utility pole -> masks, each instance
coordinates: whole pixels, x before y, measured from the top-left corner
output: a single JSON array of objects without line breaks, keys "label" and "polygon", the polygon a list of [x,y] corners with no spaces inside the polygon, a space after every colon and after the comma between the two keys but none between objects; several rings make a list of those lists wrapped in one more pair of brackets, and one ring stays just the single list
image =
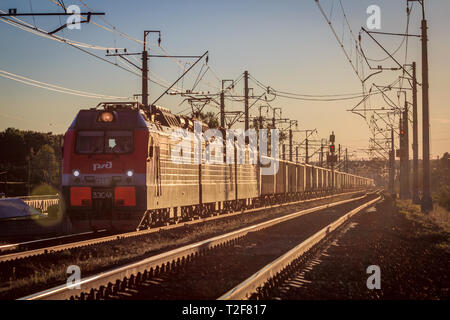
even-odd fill
[{"label": "utility pole", "polygon": [[246,132],[249,128],[249,97],[248,78],[248,71],[245,71],[244,74],[244,94],[245,112],[245,130]]},{"label": "utility pole", "polygon": [[[223,128],[225,128],[226,124],[225,123],[225,90],[227,90],[231,87],[232,88],[234,88],[234,80],[230,80],[226,79],[228,80],[222,80],[222,90],[220,96],[220,126]],[[231,83],[226,89],[225,87],[226,82],[231,82]]]},{"label": "utility pole", "polygon": [[298,121],[296,120],[289,120],[289,161],[293,162],[293,134],[292,125],[294,125],[294,123],[297,128],[298,126]]},{"label": "utility pole", "polygon": [[[305,130],[293,130],[293,132],[305,132],[305,139],[299,144],[297,145],[302,146],[303,146],[303,143],[305,143],[305,164],[308,164],[309,162],[309,141],[310,143],[309,137],[314,133],[318,133],[317,129],[309,129]],[[297,121],[291,120],[291,124],[292,123]]]},{"label": "utility pole", "polygon": [[[109,53],[109,50],[106,51],[106,56],[117,56],[133,66],[142,72],[142,104],[144,108],[148,110],[150,114],[153,113],[152,107],[179,81],[202,59],[206,56],[206,65],[208,62],[208,50],[203,55],[199,56],[192,56],[164,55],[149,55],[147,49],[147,44],[146,39],[148,34],[153,33],[158,33],[158,44],[160,47],[161,41],[161,32],[158,30],[144,30],[143,52],[139,53],[127,53],[126,49],[124,49],[124,53],[118,53],[116,48],[116,53],[112,54]],[[182,75],[174,82],[155,100],[150,104],[148,102],[148,83],[149,79],[148,74],[148,61],[149,57],[166,58],[193,58],[197,59],[188,69],[184,71]],[[128,59],[127,57],[132,55],[141,55],[142,59],[142,65],[140,66],[136,65],[136,64]]]},{"label": "utility pole", "polygon": [[339,171],[341,168],[341,146],[339,143],[338,148],[338,157]]},{"label": "utility pole", "polygon": [[[144,34],[144,48],[142,52],[142,94],[142,103],[146,108],[148,105],[148,52],[146,49],[146,42],[145,40],[146,38]],[[150,113],[152,113],[152,110],[150,110]],[[145,35],[145,30],[144,33]]]},{"label": "utility pole", "polygon": [[429,139],[430,135],[429,106],[429,89],[428,50],[427,21],[425,17],[425,0],[407,0],[407,2],[418,2],[422,7],[421,33],[422,59],[422,117],[423,149],[422,147],[423,155],[423,195],[421,203],[421,211],[425,213],[433,209],[433,204],[431,196],[430,183],[431,185],[430,176],[430,143]]},{"label": "utility pole", "polygon": [[348,173],[348,151],[346,147],[345,152],[345,172]]},{"label": "utility pole", "polygon": [[400,147],[399,151],[400,165],[400,186],[399,195],[400,199],[406,199],[405,192],[405,177],[406,173],[405,162],[406,151],[405,150],[405,141],[404,137],[405,133],[404,127],[403,112],[400,113],[399,122],[399,135]]},{"label": "utility pole", "polygon": [[[141,78],[142,88],[141,93],[143,106],[147,109],[148,107],[149,112],[152,113],[152,105],[149,105],[148,100],[149,95],[148,94],[148,63],[149,55],[147,49],[147,44],[146,40],[149,33],[158,33],[159,36],[158,41],[159,46],[161,42],[161,32],[158,30],[144,30],[143,47],[143,51],[140,53],[126,53],[126,49],[124,53],[117,53],[117,49],[115,54],[110,54],[108,49],[106,56],[118,56],[138,69],[142,72],[142,80]],[[142,63],[141,67],[138,66],[130,60],[125,57],[131,55],[141,55]]]},{"label": "utility pole", "polygon": [[421,37],[422,43],[422,103],[423,111],[422,110],[423,123],[423,195],[421,208],[423,212],[427,212],[433,209],[430,186],[430,152],[429,129],[430,125],[429,120],[429,89],[428,68],[427,27],[427,21],[425,18],[425,1],[423,0],[420,2],[422,5],[422,12],[423,18],[421,24],[422,33]]},{"label": "utility pole", "polygon": [[262,111],[262,106],[259,106],[259,111],[258,126],[259,130],[263,129],[263,121],[262,114],[261,109]]},{"label": "utility pole", "polygon": [[305,148],[305,164],[308,164],[309,162],[308,146],[308,135],[306,132]]},{"label": "utility pole", "polygon": [[[422,56],[422,116],[423,120],[422,124],[423,142],[423,195],[421,203],[421,212],[427,212],[433,209],[433,204],[431,196],[430,183],[431,185],[430,174],[430,132],[429,109],[429,98],[428,53],[427,21],[425,18],[425,0],[407,0],[407,3],[412,2],[419,2],[422,8],[421,35],[410,35],[408,34],[400,36],[413,36],[421,38]],[[372,37],[369,32],[362,28],[362,30],[368,34],[410,77],[414,78],[399,64],[397,60]],[[397,35],[399,34],[385,33],[384,34]],[[375,32],[378,33],[383,34],[382,32]]]},{"label": "utility pole", "polygon": [[389,190],[391,194],[391,195],[394,199],[396,197],[395,186],[395,145],[394,134],[394,130],[395,129],[391,128],[391,150],[389,154],[390,165],[389,178]]},{"label": "utility pole", "polygon": [[413,74],[413,132],[413,146],[412,144],[413,152],[413,180],[412,195],[413,203],[418,204],[420,203],[419,194],[419,184],[418,161],[418,124],[417,101],[417,89],[416,66],[416,62],[412,62]]},{"label": "utility pole", "polygon": [[292,161],[293,159],[293,137],[292,128],[290,128],[289,131],[289,161],[293,162]]},{"label": "utility pole", "polygon": [[409,165],[409,119],[408,108],[408,104],[405,100],[405,109],[403,112],[403,147],[402,151],[403,157],[403,171],[404,169],[403,178],[403,188],[401,196],[404,199],[410,199],[410,187],[409,178],[410,174]]},{"label": "utility pole", "polygon": [[[309,136],[313,134],[313,133],[317,133],[317,129],[311,129],[313,130],[308,129],[306,130],[296,130],[296,132],[305,132],[306,137],[305,138],[304,143],[305,141],[305,164],[308,164],[309,162]],[[299,145],[303,145],[303,141],[302,143]]]},{"label": "utility pole", "polygon": [[335,163],[337,159],[336,160],[335,149],[335,136],[333,131],[332,134],[330,136],[330,153],[328,158],[328,162],[332,165],[331,166],[332,177],[331,186],[334,191],[335,185]]},{"label": "utility pole", "polygon": [[298,146],[296,146],[296,163],[300,162],[298,160]]},{"label": "utility pole", "polygon": [[222,90],[220,96],[220,126],[223,128],[225,128],[225,101],[223,87],[223,81],[222,84]]},{"label": "utility pole", "polygon": [[275,129],[276,123],[275,119],[276,115],[276,109],[278,108],[273,108],[273,112],[272,123],[272,128]]},{"label": "utility pole", "polygon": [[144,108],[149,107],[149,112],[152,113],[152,106],[148,106],[148,55],[146,38],[149,33],[157,33],[159,34],[158,43],[159,45],[161,41],[161,32],[158,30],[144,30],[144,39],[143,43],[142,60],[142,103],[144,106]]},{"label": "utility pole", "polygon": [[323,146],[323,141],[321,138],[321,146],[320,161],[320,167],[323,167],[323,150],[324,144]]},{"label": "utility pole", "polygon": [[408,129],[409,125],[408,110],[408,104],[405,100],[405,106],[401,116],[399,125],[400,129],[400,199],[407,199],[410,197],[409,176],[409,146]]}]

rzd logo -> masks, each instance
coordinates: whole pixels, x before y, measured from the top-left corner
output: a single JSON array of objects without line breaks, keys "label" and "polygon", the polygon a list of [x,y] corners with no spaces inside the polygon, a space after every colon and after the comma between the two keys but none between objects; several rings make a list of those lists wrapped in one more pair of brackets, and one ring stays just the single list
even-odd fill
[{"label": "rzd logo", "polygon": [[93,171],[96,171],[98,169],[111,169],[112,167],[112,162],[109,161],[101,164],[99,163],[94,163],[93,166]]}]

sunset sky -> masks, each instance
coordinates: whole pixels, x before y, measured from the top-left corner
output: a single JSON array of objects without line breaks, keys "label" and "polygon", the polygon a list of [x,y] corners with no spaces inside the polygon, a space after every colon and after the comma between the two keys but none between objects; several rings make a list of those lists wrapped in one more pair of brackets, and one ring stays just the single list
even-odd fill
[{"label": "sunset sky", "polygon": [[[154,1],[134,0],[126,1],[82,0],[97,11],[106,13],[105,19],[128,35],[141,40],[145,29],[161,30],[163,47],[172,55],[200,55],[208,50],[210,70],[196,90],[218,92],[219,79],[236,79],[246,70],[260,82],[281,91],[313,95],[326,95],[361,92],[361,84],[318,8],[314,0],[236,0]],[[111,96],[129,97],[141,91],[141,78],[86,54],[66,44],[41,37],[0,22],[0,69],[17,75],[67,88]],[[79,109],[94,107],[104,99],[80,97],[29,86],[0,76],[0,131],[10,127],[63,134]],[[429,27],[431,152],[433,159],[450,150],[450,18],[450,2],[443,0],[427,0],[426,11]],[[283,117],[298,120],[300,129],[317,129],[320,137],[326,138],[334,130],[336,140],[360,158],[363,154],[358,150],[368,148],[370,132],[366,122],[359,116],[347,111],[358,103],[360,99],[340,101],[301,101],[279,97],[270,105],[283,108]],[[368,19],[367,6],[375,4],[381,7],[381,32],[405,33],[406,23],[406,0],[342,0],[352,30],[357,35]],[[113,48],[127,48],[128,52],[142,52],[142,45],[113,32],[109,32],[92,24],[82,24],[80,30],[64,30],[57,33],[61,37],[94,45]],[[18,8],[18,12],[55,12],[62,11],[50,0],[30,0],[17,1],[3,0],[0,4],[0,9]],[[180,67],[172,59],[150,58],[149,69],[159,77],[159,82],[173,82],[181,73]],[[338,34],[350,50],[348,28],[344,25],[339,0],[320,0],[327,14],[332,13],[332,20]],[[55,29],[60,25],[59,17],[20,17],[25,21],[48,31]],[[421,82],[421,55],[419,38],[411,37],[408,42],[408,62],[417,61],[419,82]],[[157,103],[176,113],[185,110],[189,105],[180,96],[166,96]],[[373,59],[382,59],[387,56],[364,34],[363,45],[366,55]],[[368,80],[368,84],[386,85],[398,78],[400,72],[387,71]],[[421,7],[416,2],[410,18],[409,33],[420,34]],[[394,51],[402,41],[401,37],[376,35],[377,39],[390,51]],[[179,86],[189,90],[202,67],[200,63]],[[160,86],[150,83],[150,103],[165,90]],[[227,102],[227,110],[243,110],[243,102]],[[400,62],[405,63],[405,43],[395,56]],[[64,0],[66,5],[77,4],[84,11],[88,11],[79,0]],[[375,107],[386,106],[382,99],[373,98],[370,104]],[[87,50],[105,59],[105,50]],[[236,96],[243,93],[242,80],[235,88]],[[110,28],[100,17],[93,17],[92,21]],[[152,54],[165,54],[156,46],[149,49]],[[390,59],[379,63],[387,67],[396,66]],[[157,36],[149,35],[149,41],[155,44]],[[419,115],[421,120],[421,97],[419,88]],[[255,94],[262,91],[252,82]],[[216,107],[210,106],[205,110],[218,111]],[[250,112],[255,116],[258,110],[254,107]],[[389,94],[396,99],[396,91]],[[421,153],[421,130],[419,144]]]}]

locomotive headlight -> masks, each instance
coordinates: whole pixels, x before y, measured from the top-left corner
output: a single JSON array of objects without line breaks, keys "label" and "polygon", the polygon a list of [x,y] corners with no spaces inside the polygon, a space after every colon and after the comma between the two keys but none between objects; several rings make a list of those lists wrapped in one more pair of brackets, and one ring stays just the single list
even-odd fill
[{"label": "locomotive headlight", "polygon": [[114,120],[114,116],[113,113],[107,111],[102,113],[101,112],[100,118],[100,122],[112,122]]},{"label": "locomotive headlight", "polygon": [[131,170],[128,170],[126,173],[128,177],[132,177],[134,174],[135,173]]},{"label": "locomotive headlight", "polygon": [[81,172],[77,169],[75,169],[74,171],[73,169],[73,174],[75,177],[79,177],[80,173]]}]

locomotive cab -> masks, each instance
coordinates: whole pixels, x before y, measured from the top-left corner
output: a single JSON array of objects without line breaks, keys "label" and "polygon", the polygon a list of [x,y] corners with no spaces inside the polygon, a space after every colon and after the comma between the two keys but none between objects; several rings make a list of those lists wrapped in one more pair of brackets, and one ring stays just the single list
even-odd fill
[{"label": "locomotive cab", "polygon": [[137,217],[141,216],[146,209],[146,165],[148,154],[148,128],[143,115],[135,103],[126,104],[120,103],[104,103],[102,109],[80,110],[65,136],[64,143],[64,153],[62,190],[65,202],[66,212],[76,230],[109,228],[120,229],[132,229],[136,224]]}]

